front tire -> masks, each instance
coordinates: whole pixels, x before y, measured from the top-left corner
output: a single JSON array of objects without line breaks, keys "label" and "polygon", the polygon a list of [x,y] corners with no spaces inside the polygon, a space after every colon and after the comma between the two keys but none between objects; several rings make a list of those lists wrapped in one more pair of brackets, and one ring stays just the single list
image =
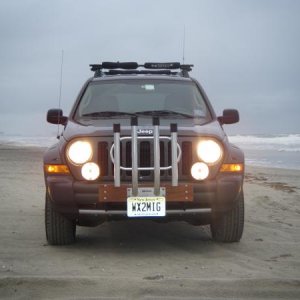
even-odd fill
[{"label": "front tire", "polygon": [[52,202],[46,193],[45,208],[45,222],[46,236],[47,240],[50,245],[65,245],[75,243],[76,226],[75,222],[72,221],[55,211]]},{"label": "front tire", "polygon": [[213,215],[212,220],[210,227],[213,240],[220,242],[238,242],[241,238],[243,233],[244,225],[244,197],[242,190],[233,209],[226,213]]}]

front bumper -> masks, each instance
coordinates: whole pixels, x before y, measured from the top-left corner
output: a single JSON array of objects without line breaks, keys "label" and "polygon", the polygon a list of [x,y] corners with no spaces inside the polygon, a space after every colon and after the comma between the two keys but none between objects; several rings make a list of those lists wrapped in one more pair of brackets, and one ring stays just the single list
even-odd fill
[{"label": "front bumper", "polygon": [[[100,195],[106,192],[103,189],[104,184],[79,181],[74,180],[72,176],[64,176],[60,175],[54,176],[46,176],[47,191],[57,211],[71,218],[78,218],[79,215],[96,215],[100,217],[113,217],[117,216],[126,218],[126,204],[127,199],[126,195],[113,199],[104,200]],[[179,185],[189,186],[192,196],[187,200],[180,196],[178,198],[174,197],[170,198],[166,194],[166,212],[167,216],[181,216],[193,214],[194,215],[213,212],[223,212],[231,209],[242,190],[243,180],[243,174],[229,174],[224,173],[217,176],[215,179],[201,182],[179,182]],[[104,185],[109,185],[113,190],[113,182],[108,182]],[[128,187],[128,184],[122,184],[121,187]],[[172,189],[170,182],[167,188]],[[138,186],[143,187],[142,182]],[[160,184],[164,185],[164,181]]]}]

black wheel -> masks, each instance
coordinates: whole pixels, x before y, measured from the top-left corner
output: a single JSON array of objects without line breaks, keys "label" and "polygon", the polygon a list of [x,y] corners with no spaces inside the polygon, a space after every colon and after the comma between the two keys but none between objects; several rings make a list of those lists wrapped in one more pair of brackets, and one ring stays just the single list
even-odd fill
[{"label": "black wheel", "polygon": [[45,214],[45,218],[46,236],[47,240],[50,245],[65,245],[70,244],[75,242],[76,224],[62,215],[55,211],[52,203],[47,194],[46,193]]},{"label": "black wheel", "polygon": [[238,242],[241,238],[243,233],[244,223],[244,199],[243,192],[241,192],[236,204],[234,208],[230,211],[223,214],[217,214],[212,217],[212,221],[210,226],[213,240],[220,242]]}]

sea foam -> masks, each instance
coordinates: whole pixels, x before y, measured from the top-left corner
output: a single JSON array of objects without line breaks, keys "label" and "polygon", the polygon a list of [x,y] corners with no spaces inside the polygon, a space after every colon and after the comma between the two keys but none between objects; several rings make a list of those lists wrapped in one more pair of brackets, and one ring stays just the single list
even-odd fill
[{"label": "sea foam", "polygon": [[281,152],[300,152],[300,134],[287,134],[285,135],[238,135],[229,137],[230,142],[234,143],[244,149],[259,150],[271,150]]},{"label": "sea foam", "polygon": [[9,146],[30,147],[40,147],[45,148],[50,146],[57,142],[57,141],[56,137],[52,136],[51,137],[39,136],[9,136],[1,135],[0,138],[0,145],[5,146]]}]

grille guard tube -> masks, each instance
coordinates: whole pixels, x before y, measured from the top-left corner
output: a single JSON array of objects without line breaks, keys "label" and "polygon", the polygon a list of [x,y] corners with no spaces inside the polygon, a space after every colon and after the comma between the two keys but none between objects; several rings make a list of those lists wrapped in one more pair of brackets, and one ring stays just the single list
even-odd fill
[{"label": "grille guard tube", "polygon": [[137,134],[137,126],[138,124],[136,116],[131,119],[132,131],[131,130],[132,143],[131,147],[132,153],[132,195],[134,196],[138,196],[138,153]]},{"label": "grille guard tube", "polygon": [[171,135],[171,152],[172,170],[172,186],[178,186],[178,163],[176,155],[177,149],[177,124],[172,124],[170,125]]},{"label": "grille guard tube", "polygon": [[[153,118],[154,132],[154,136],[137,136],[137,118],[131,118],[131,136],[120,137],[120,124],[114,124],[114,143],[111,147],[110,152],[110,156],[111,160],[114,165],[114,183],[115,187],[119,187],[121,183],[120,180],[120,170],[128,171],[132,171],[132,193],[134,196],[138,196],[138,171],[154,171],[154,194],[159,197],[160,187],[160,171],[165,170],[172,170],[172,186],[178,186],[178,164],[182,155],[182,151],[180,146],[177,141],[177,124],[171,124],[170,128],[171,136],[159,136],[159,118]],[[138,140],[153,140],[154,154],[154,167],[138,167]],[[131,140],[132,144],[131,151],[132,159],[132,167],[125,167],[120,164],[120,143],[125,140]],[[171,143],[171,166],[160,167],[160,140],[169,140]]]},{"label": "grille guard tube", "polygon": [[154,136],[153,134],[154,140],[153,146],[154,148],[154,194],[155,196],[159,196],[160,194],[160,154],[159,127],[159,119],[160,118],[157,117],[153,118],[154,132]]},{"label": "grille guard tube", "polygon": [[[176,162],[178,163],[180,161],[182,153],[180,146],[177,142],[176,144],[177,149],[177,153],[178,153]],[[114,153],[114,143],[111,147],[110,152],[110,157],[113,164],[115,164]],[[138,171],[153,171],[154,169],[154,167],[138,167]],[[151,140],[154,138],[152,137],[138,136],[137,139],[140,140]],[[125,167],[120,165],[120,170],[128,171],[132,171],[132,168],[130,167]],[[161,171],[168,170],[172,169],[172,165],[164,167],[160,167],[160,169]],[[160,136],[160,140],[170,140],[171,142],[171,138],[167,136]],[[129,140],[131,140],[131,137],[124,136],[126,137],[120,137],[120,141]]]},{"label": "grille guard tube", "polygon": [[115,155],[114,170],[114,183],[115,187],[120,187],[120,124],[114,124],[113,128],[114,134]]}]

